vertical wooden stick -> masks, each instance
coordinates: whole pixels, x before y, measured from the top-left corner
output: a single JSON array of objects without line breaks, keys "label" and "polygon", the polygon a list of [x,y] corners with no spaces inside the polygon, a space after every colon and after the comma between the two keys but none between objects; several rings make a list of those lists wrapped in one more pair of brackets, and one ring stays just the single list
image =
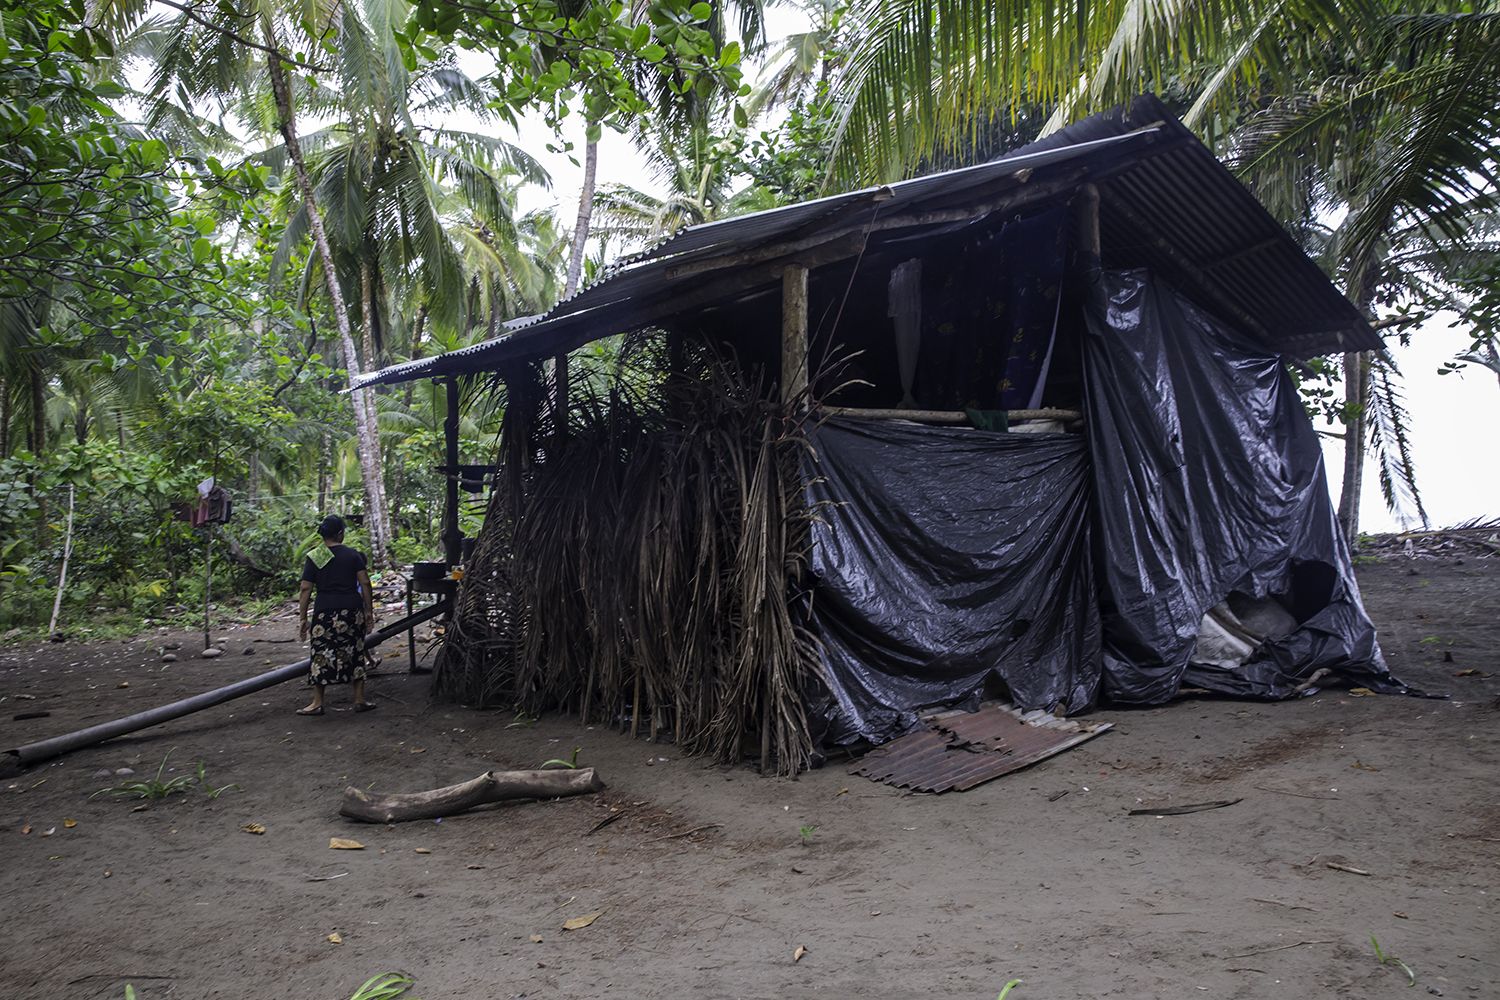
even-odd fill
[{"label": "vertical wooden stick", "polygon": [[1083,184],[1075,204],[1077,215],[1078,249],[1087,259],[1085,266],[1098,266],[1101,256],[1100,209],[1100,196],[1097,188],[1093,183]]},{"label": "vertical wooden stick", "polygon": [[762,706],[760,763],[759,770],[762,775],[770,772],[772,720],[772,667],[767,663],[764,667],[765,674],[764,696]]},{"label": "vertical wooden stick", "polygon": [[459,521],[459,466],[460,386],[457,376],[445,378],[446,412],[444,423],[445,462],[446,472],[445,483],[443,541],[445,560],[450,567],[458,564],[461,559],[462,537]]},{"label": "vertical wooden stick", "polygon": [[633,698],[629,733],[632,740],[637,739],[639,716],[641,701],[641,676],[638,668],[635,674],[633,689]]},{"label": "vertical wooden stick", "polygon": [[211,634],[210,600],[211,596],[211,545],[213,528],[211,524],[205,526],[205,573],[204,596],[204,650],[212,647]]},{"label": "vertical wooden stick", "polygon": [[49,636],[55,633],[60,612],[60,607],[64,592],[71,549],[75,504],[75,485],[69,484],[69,502],[65,533],[65,543],[57,590],[48,631]]},{"label": "vertical wooden stick", "polygon": [[792,264],[783,271],[782,323],[782,361],[781,398],[783,402],[790,402],[804,393],[808,384],[808,267]]}]

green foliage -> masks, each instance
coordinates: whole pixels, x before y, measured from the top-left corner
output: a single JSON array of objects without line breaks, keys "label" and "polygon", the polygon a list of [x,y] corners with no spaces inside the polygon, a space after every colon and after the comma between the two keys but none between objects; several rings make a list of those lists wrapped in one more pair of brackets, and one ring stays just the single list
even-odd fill
[{"label": "green foliage", "polygon": [[581,751],[581,747],[575,747],[569,759],[565,760],[555,758],[544,761],[539,765],[539,769],[551,769],[555,768],[574,769],[578,768],[578,757]]},{"label": "green foliage", "polygon": [[184,794],[195,788],[203,792],[211,799],[216,799],[225,792],[232,789],[238,790],[240,786],[232,784],[214,788],[207,783],[206,765],[202,761],[196,763],[194,772],[165,779],[168,762],[173,750],[168,750],[155,775],[149,779],[131,781],[98,790],[91,798],[103,795],[151,800],[157,800],[180,794]]},{"label": "green foliage", "polygon": [[811,843],[813,835],[818,828],[814,825],[803,825],[799,827],[799,834],[801,842],[804,846]]},{"label": "green foliage", "polygon": [[1414,987],[1416,982],[1415,972],[1397,956],[1385,954],[1373,933],[1369,939],[1378,964],[1382,966],[1391,965],[1397,966],[1405,973],[1409,980],[1409,987]]},{"label": "green foliage", "polygon": [[406,995],[414,985],[414,979],[409,974],[396,972],[379,973],[367,981],[355,991],[349,1000],[395,1000]]},{"label": "green foliage", "polygon": [[820,84],[816,95],[813,99],[793,105],[779,126],[758,132],[747,144],[744,168],[755,183],[775,195],[777,202],[789,203],[816,197],[822,193],[827,174],[828,159],[833,147],[835,132],[835,111],[828,97],[826,84]]},{"label": "green foliage", "polygon": [[675,101],[706,100],[721,91],[748,97],[749,87],[741,85],[741,45],[737,42],[721,43],[720,13],[711,4],[689,0],[651,0],[638,6],[589,0],[576,4],[544,2],[517,4],[494,0],[462,5],[449,0],[416,0],[409,23],[396,39],[411,60],[436,57],[435,42],[454,42],[463,48],[483,50],[495,60],[495,71],[490,80],[498,109],[511,118],[527,111],[540,111],[554,130],[578,107],[596,131],[602,124],[621,130],[656,106],[641,91],[663,90]]}]

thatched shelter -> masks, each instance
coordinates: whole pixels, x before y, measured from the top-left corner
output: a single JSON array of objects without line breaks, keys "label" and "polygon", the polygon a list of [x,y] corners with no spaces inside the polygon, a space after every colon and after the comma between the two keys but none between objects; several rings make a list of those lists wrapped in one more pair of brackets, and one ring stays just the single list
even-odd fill
[{"label": "thatched shelter", "polygon": [[[690,228],[616,267],[572,299],[475,347],[382,370],[363,384],[445,379],[455,428],[461,382],[506,408],[484,526],[470,556],[439,666],[438,689],[467,703],[574,711],[731,761],[758,754],[763,766],[794,774],[828,746],[883,741],[910,729],[919,710],[1001,693],[1022,708],[1080,713],[1100,700],[1158,703],[1187,685],[1251,697],[1284,698],[1327,676],[1393,691],[1329,505],[1318,444],[1286,368],[1321,353],[1377,348],[1371,327],[1231,174],[1155,98],[1145,97],[990,163]],[[603,365],[551,360],[614,335],[625,335]],[[450,512],[449,561],[459,558],[456,514]],[[445,469],[456,497],[456,437]]]}]

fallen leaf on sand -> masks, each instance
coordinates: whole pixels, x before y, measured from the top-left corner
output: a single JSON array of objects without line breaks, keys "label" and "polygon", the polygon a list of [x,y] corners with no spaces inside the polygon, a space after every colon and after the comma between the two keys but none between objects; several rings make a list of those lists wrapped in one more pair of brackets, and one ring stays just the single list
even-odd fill
[{"label": "fallen leaf on sand", "polygon": [[133,813],[146,811],[150,808],[148,804],[143,804],[135,807],[131,810]]},{"label": "fallen leaf on sand", "polygon": [[254,835],[262,835],[266,833],[266,828],[263,824],[253,822],[242,825],[241,829],[245,832]]},{"label": "fallen leaf on sand", "polygon": [[1453,676],[1458,677],[1465,677],[1474,676],[1487,677],[1481,671],[1475,668],[1467,668],[1455,672]]},{"label": "fallen leaf on sand", "polygon": [[333,932],[328,935],[326,939],[328,942],[337,945],[343,945],[343,937],[337,932]]},{"label": "fallen leaf on sand", "polygon": [[64,818],[64,828],[70,829],[77,827],[77,820],[72,818]]},{"label": "fallen leaf on sand", "polygon": [[1348,694],[1355,697],[1360,697],[1373,696],[1374,692],[1368,688],[1362,687],[1356,687],[1349,689]]},{"label": "fallen leaf on sand", "polygon": [[414,853],[428,855],[432,853],[430,849],[423,847],[419,847],[414,849]]},{"label": "fallen leaf on sand", "polygon": [[793,959],[794,963],[799,962],[801,958],[808,953],[808,949],[804,946],[798,945],[793,954]]},{"label": "fallen leaf on sand", "polygon": [[23,835],[29,835],[32,831],[32,826],[29,824],[24,824],[19,832]]},{"label": "fallen leaf on sand", "polygon": [[601,916],[603,911],[598,911],[593,913],[568,919],[563,923],[562,928],[569,931],[581,929],[589,926]]},{"label": "fallen leaf on sand", "polygon": [[362,850],[366,846],[356,840],[334,837],[330,838],[329,849],[334,850]]},{"label": "fallen leaf on sand", "polygon": [[477,864],[469,864],[465,866],[467,870],[483,870],[484,866]]},{"label": "fallen leaf on sand", "polygon": [[529,940],[533,943],[542,943],[544,939],[542,935],[538,934],[534,934],[529,936]]},{"label": "fallen leaf on sand", "polygon": [[40,833],[40,836],[45,837],[49,837],[55,834],[56,827],[51,827],[46,830]]},{"label": "fallen leaf on sand", "polygon": [[128,681],[122,681],[117,684],[117,688],[124,689],[130,686]]},{"label": "fallen leaf on sand", "polygon": [[408,753],[415,754],[425,753],[426,748],[420,747],[415,748],[411,748]]}]

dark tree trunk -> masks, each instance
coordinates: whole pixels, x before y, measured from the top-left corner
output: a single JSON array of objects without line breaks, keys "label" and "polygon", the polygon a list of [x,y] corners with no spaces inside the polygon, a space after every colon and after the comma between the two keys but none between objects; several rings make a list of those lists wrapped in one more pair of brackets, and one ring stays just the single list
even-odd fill
[{"label": "dark tree trunk", "polygon": [[37,458],[43,457],[46,447],[46,381],[40,369],[34,367],[29,373],[29,387],[31,395],[31,424],[28,442],[29,448]]},{"label": "dark tree trunk", "polygon": [[9,381],[5,379],[0,379],[0,462],[9,457],[9,451],[11,420],[11,397]]}]

